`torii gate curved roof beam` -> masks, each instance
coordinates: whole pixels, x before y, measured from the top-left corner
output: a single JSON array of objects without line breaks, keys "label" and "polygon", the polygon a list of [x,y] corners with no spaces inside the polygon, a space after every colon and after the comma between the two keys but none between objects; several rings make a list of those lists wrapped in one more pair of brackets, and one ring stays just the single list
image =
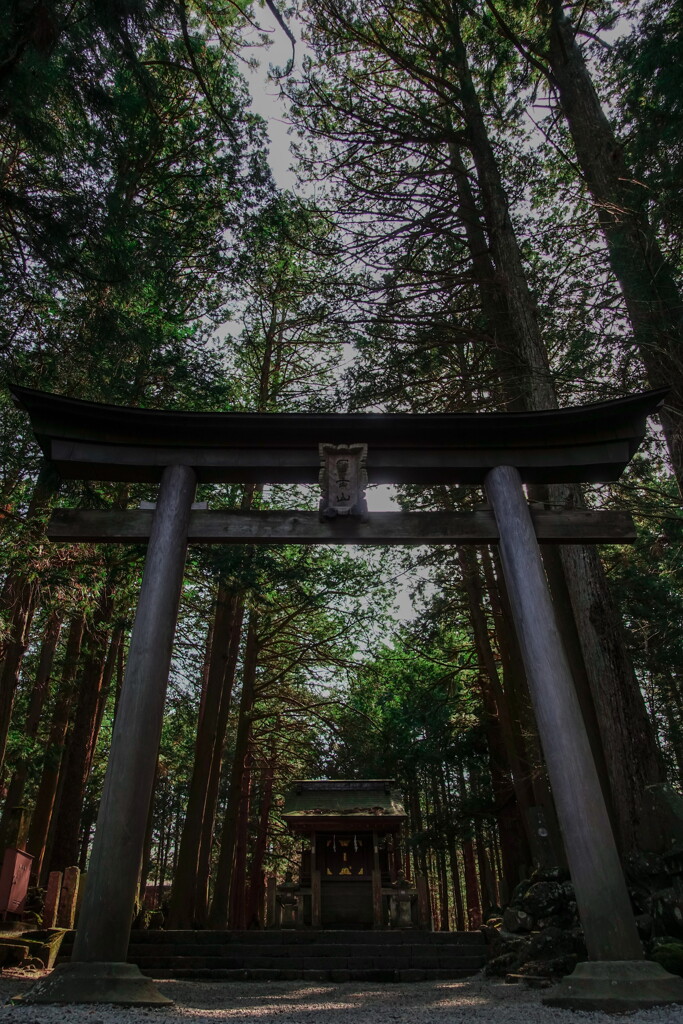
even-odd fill
[{"label": "torii gate curved roof beam", "polygon": [[335,414],[303,413],[182,412],[122,407],[64,397],[15,385],[11,389],[18,405],[28,412],[37,441],[64,479],[157,481],[165,465],[193,465],[200,482],[231,482],[316,484],[320,468],[318,443],[345,444],[360,442],[368,445],[367,467],[369,483],[482,484],[488,471],[496,465],[515,465],[525,483],[605,482],[617,479],[644,438],[647,417],[660,409],[667,391],[658,390],[589,405],[539,412],[394,414],[361,413]]}]

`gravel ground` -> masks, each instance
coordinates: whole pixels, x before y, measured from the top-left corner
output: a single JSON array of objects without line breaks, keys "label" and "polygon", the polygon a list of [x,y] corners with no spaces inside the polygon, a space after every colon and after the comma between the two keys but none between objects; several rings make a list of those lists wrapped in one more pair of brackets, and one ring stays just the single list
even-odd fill
[{"label": "gravel ground", "polygon": [[[578,1013],[541,1006],[540,1001],[545,992],[477,977],[465,980],[403,984],[273,982],[261,983],[159,981],[157,987],[176,1002],[175,1008],[152,1010],[106,1006],[0,1006],[0,1024],[170,1024],[211,1024],[218,1021],[253,1024],[589,1024],[614,1024],[615,1018],[603,1013]],[[683,1005],[646,1010],[627,1016],[630,1024],[683,1024]],[[28,989],[42,972],[29,977],[7,972],[0,976],[0,1002],[4,1003],[13,996]]]}]

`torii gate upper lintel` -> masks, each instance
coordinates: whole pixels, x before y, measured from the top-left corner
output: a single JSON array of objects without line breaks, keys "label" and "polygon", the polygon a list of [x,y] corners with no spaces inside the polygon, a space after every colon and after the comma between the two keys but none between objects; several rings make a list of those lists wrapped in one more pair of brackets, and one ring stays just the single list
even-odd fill
[{"label": "torii gate upper lintel", "polygon": [[[132,633],[72,960],[34,988],[27,1002],[167,1002],[137,968],[125,962],[157,756],[187,542],[424,543],[497,542],[590,958],[604,967],[605,1006],[614,995],[615,962],[634,967],[660,995],[659,1002],[683,1001],[683,987],[654,964],[645,964],[615,843],[543,569],[538,542],[630,541],[635,537],[629,517],[609,512],[530,513],[523,483],[604,482],[617,479],[643,439],[647,418],[661,407],[667,392],[654,391],[588,406],[528,413],[458,414],[293,414],[193,413],[122,408],[66,398],[15,386],[12,390],[17,404],[28,412],[41,448],[63,478],[161,482],[155,511],[103,512],[57,509],[49,529],[51,540],[149,541],[142,586]],[[319,445],[364,448],[361,477],[371,483],[463,484],[484,486],[492,509],[471,513],[363,513],[362,504],[315,513],[237,513],[191,510],[197,482],[316,483],[321,472]],[[595,1005],[596,963],[576,967],[566,1005],[576,1005],[582,984]],[[354,473],[345,465],[341,471],[344,494]],[[117,976],[117,999],[105,982]],[[581,967],[591,967],[590,977],[581,978]]]},{"label": "torii gate upper lintel", "polygon": [[[501,465],[514,465],[524,483],[601,482],[616,481],[643,439],[647,418],[661,406],[666,392],[655,391],[586,406],[529,413],[346,414],[210,413],[179,412],[104,405],[14,386],[12,390],[18,405],[29,413],[34,432],[46,456],[62,478],[138,482],[159,481],[165,466],[191,465],[199,483],[218,482],[317,484],[320,472],[319,445],[366,444],[367,483],[484,485],[489,470]],[[208,509],[190,514],[189,543],[341,543],[376,544],[497,542],[498,532],[492,511],[455,512],[383,513],[329,519],[307,511],[241,513]],[[114,511],[57,509],[47,534],[54,541],[144,542],[149,536],[152,514],[147,510]],[[606,541],[627,542],[635,538],[633,523],[626,512],[533,510],[537,538],[542,542],[584,543]]]},{"label": "torii gate upper lintel", "polygon": [[221,482],[316,484],[319,472],[318,444],[366,443],[368,483],[420,484],[457,483],[482,485],[489,468],[514,463],[525,483],[604,482],[618,479],[644,437],[647,418],[661,407],[667,391],[652,391],[595,404],[539,412],[406,414],[402,413],[214,413],[169,411],[107,405],[46,393],[14,385],[11,389],[17,405],[28,413],[38,442],[63,478],[122,481],[159,481],[164,467],[171,464],[192,464],[200,483]]}]

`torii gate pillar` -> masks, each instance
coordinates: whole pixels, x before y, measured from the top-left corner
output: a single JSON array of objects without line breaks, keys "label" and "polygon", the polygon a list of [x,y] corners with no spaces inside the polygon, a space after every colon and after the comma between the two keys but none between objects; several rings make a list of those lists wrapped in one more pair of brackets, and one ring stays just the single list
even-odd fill
[{"label": "torii gate pillar", "polygon": [[114,1002],[120,1005],[172,1005],[136,965],[126,963],[133,908],[135,904],[148,815],[153,788],[177,615],[187,548],[188,523],[196,486],[196,474],[190,466],[177,465],[164,468],[152,523],[141,588],[117,712],[88,871],[87,884],[79,918],[71,961],[31,988],[27,1002]]},{"label": "torii gate pillar", "polygon": [[484,484],[495,515],[499,533],[499,552],[526,674],[590,961],[579,964],[544,1003],[565,1008],[622,1012],[668,1002],[683,1002],[683,981],[669,974],[658,964],[645,961],[615,841],[563,642],[558,628],[539,547],[519,472],[511,466],[498,466],[488,473]]},{"label": "torii gate pillar", "polygon": [[496,516],[500,536],[499,551],[517,635],[520,646],[571,875],[580,912],[589,956],[595,960],[642,960],[643,953],[622,872],[619,857],[565,650],[558,627],[538,545],[518,470],[508,466],[493,468],[486,478],[486,491]]}]

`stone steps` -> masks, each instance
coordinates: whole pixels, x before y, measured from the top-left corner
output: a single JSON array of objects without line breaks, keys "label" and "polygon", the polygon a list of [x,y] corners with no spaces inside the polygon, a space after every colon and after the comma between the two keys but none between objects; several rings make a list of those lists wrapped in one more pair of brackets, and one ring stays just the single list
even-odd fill
[{"label": "stone steps", "polygon": [[342,929],[306,929],[264,929],[223,931],[219,930],[132,930],[131,935],[131,944],[168,944],[190,942],[194,945],[203,943],[212,944],[280,945],[333,944],[345,943],[349,945],[408,945],[421,944],[430,946],[442,944],[446,945],[461,944],[469,946],[486,947],[481,931],[451,932],[431,932],[419,930],[374,931],[367,929],[360,930]]},{"label": "stone steps", "polygon": [[173,944],[131,943],[128,955],[137,958],[155,958],[167,956],[182,957],[198,956],[205,959],[230,957],[245,955],[268,959],[351,956],[358,959],[419,957],[428,958],[478,958],[479,947],[471,945],[399,945],[395,946],[315,943],[309,945],[285,946],[229,944]]},{"label": "stone steps", "polygon": [[[388,982],[432,980],[460,978],[475,974],[487,960],[487,946],[480,932],[451,933],[399,932],[284,930],[233,932],[203,931],[133,931],[127,960],[138,965],[144,974],[158,978],[178,978],[210,980],[309,980]],[[69,959],[72,941],[72,933],[65,937],[60,960]]]},{"label": "stone steps", "polygon": [[133,952],[128,959],[146,970],[167,969],[177,966],[183,969],[198,969],[204,967],[208,969],[268,969],[272,968],[317,969],[389,968],[393,969],[416,968],[425,969],[438,968],[477,971],[482,964],[481,958],[472,956],[468,958],[409,956],[363,958],[351,955],[320,956],[315,953],[307,957],[275,958],[253,955],[205,957],[192,955],[141,956]]},{"label": "stone steps", "polygon": [[412,969],[395,970],[389,969],[328,969],[320,970],[273,968],[269,969],[248,969],[224,970],[196,969],[186,970],[181,968],[148,970],[141,968],[142,973],[159,980],[175,978],[189,980],[218,981],[324,981],[339,982],[352,981],[392,983],[401,982],[414,982],[430,980],[455,980],[471,976],[476,971],[468,970]]}]

